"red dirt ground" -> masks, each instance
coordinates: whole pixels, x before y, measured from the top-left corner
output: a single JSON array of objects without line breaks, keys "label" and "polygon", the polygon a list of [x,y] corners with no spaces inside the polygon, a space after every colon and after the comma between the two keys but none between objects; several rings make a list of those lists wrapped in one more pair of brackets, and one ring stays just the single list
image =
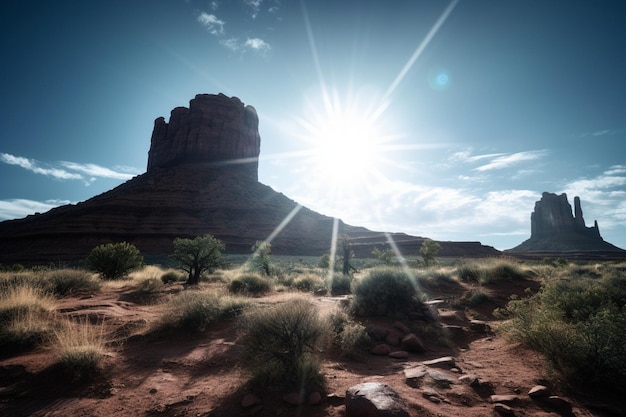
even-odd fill
[{"label": "red dirt ground", "polygon": [[[110,353],[103,362],[101,371],[90,382],[73,384],[57,369],[51,348],[43,348],[0,360],[0,416],[77,416],[181,416],[345,416],[343,398],[347,388],[360,383],[373,381],[387,383],[405,400],[412,416],[442,417],[453,416],[497,416],[488,394],[519,394],[520,400],[511,406],[516,416],[559,416],[557,412],[532,400],[525,394],[536,384],[549,384],[543,360],[538,354],[493,334],[481,334],[458,341],[458,346],[445,349],[424,339],[427,351],[421,354],[411,354],[406,361],[364,353],[359,359],[348,361],[331,352],[326,353],[323,368],[326,379],[326,393],[337,395],[324,398],[319,405],[292,406],[283,401],[284,389],[270,387],[255,393],[262,401],[262,406],[251,411],[242,408],[241,400],[248,392],[245,387],[246,377],[239,364],[241,349],[237,344],[237,331],[233,321],[221,322],[200,337],[180,333],[166,337],[144,336],[140,334],[162,314],[158,303],[146,304],[132,288],[111,288],[89,295],[61,300],[59,310],[64,314],[104,321],[106,333],[111,335]],[[454,356],[460,372],[476,374],[484,381],[490,382],[490,389],[480,392],[466,384],[456,383],[449,388],[411,387],[405,381],[403,370],[423,361],[448,355]],[[449,302],[443,302],[439,310],[441,321],[450,324],[468,325],[470,318],[485,319],[495,328],[498,324],[490,314],[495,304],[482,307],[482,311],[464,311],[468,319],[459,316]],[[491,298],[502,305],[512,292],[520,293],[528,286],[536,288],[538,283],[525,282],[515,287],[491,288]],[[573,415],[580,417],[604,415],[588,410],[577,399],[561,395],[573,404]],[[336,300],[311,295],[311,299],[323,312],[333,308]],[[460,296],[458,288],[431,294],[431,298],[451,299]],[[257,300],[271,303],[282,302],[290,293],[276,293]],[[439,404],[426,399],[423,394],[425,388],[436,390],[442,400]],[[160,296],[164,299],[183,289],[179,284],[166,287]],[[456,380],[461,374],[448,369],[438,370]]]}]

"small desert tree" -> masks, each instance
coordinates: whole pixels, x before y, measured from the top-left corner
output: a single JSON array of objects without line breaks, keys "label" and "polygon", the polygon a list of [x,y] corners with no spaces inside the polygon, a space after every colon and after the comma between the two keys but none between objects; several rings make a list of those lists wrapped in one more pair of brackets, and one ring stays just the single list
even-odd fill
[{"label": "small desert tree", "polygon": [[387,265],[391,265],[395,262],[396,258],[396,254],[393,250],[389,248],[381,250],[377,247],[375,247],[371,254],[374,257],[380,260],[383,264]]},{"label": "small desert tree", "polygon": [[257,241],[252,248],[253,255],[251,260],[251,264],[255,270],[259,271],[268,276],[270,275],[270,263],[271,243],[264,241]]},{"label": "small desert tree", "polygon": [[90,269],[100,273],[101,277],[105,279],[117,279],[138,268],[143,264],[143,258],[138,249],[132,244],[124,242],[112,243],[99,245],[93,249],[85,260],[86,266]]},{"label": "small desert tree", "polygon": [[174,252],[170,257],[177,263],[177,267],[188,273],[187,284],[193,285],[197,285],[200,277],[203,272],[212,270],[214,268],[219,266],[221,262],[221,254],[225,247],[222,241],[209,234],[203,236],[199,236],[193,239],[183,238],[176,238],[173,243],[174,245]]},{"label": "small desert tree", "polygon": [[342,271],[343,275],[350,275],[352,271],[358,272],[354,266],[350,262],[350,260],[354,255],[348,236],[345,235],[341,237],[339,244],[341,248],[342,254]]},{"label": "small desert tree", "polygon": [[433,240],[429,239],[425,239],[420,247],[419,252],[423,259],[424,264],[427,266],[435,262],[435,258],[441,249],[441,245],[437,242]]}]

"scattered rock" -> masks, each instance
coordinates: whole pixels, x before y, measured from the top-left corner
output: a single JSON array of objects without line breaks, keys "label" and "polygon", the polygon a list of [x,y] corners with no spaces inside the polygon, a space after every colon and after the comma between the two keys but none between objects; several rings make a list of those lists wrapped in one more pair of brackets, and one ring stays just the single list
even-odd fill
[{"label": "scattered rock", "polygon": [[435,385],[444,388],[450,388],[451,384],[455,384],[454,380],[443,373],[437,371],[431,370],[428,371],[428,376],[434,381]]},{"label": "scattered rock", "polygon": [[516,404],[514,403],[520,402],[520,398],[516,395],[491,395],[489,399],[491,403]]},{"label": "scattered rock", "polygon": [[392,326],[399,330],[404,334],[408,334],[411,333],[411,330],[407,327],[408,326],[400,321],[396,321]]},{"label": "scattered rock", "polygon": [[368,327],[367,330],[368,335],[374,340],[377,341],[384,341],[389,333],[389,329],[386,328],[381,326],[377,326],[373,325]]},{"label": "scattered rock", "polygon": [[437,392],[435,390],[429,389],[425,389],[423,390],[422,391],[422,396],[430,401],[434,403],[439,403],[441,402],[443,397]]},{"label": "scattered rock", "polygon": [[547,397],[551,395],[551,391],[548,387],[541,385],[537,385],[535,386],[529,390],[528,394],[530,397],[535,398]]},{"label": "scattered rock", "polygon": [[372,354],[377,355],[388,355],[391,351],[391,349],[389,345],[385,344],[381,344],[374,346],[370,351]]},{"label": "scattered rock", "polygon": [[487,322],[480,320],[471,320],[470,323],[470,327],[469,327],[472,332],[481,333],[491,333],[491,328]]},{"label": "scattered rock", "polygon": [[242,408],[243,408],[247,409],[261,404],[261,399],[257,396],[254,394],[250,393],[246,395],[242,398],[241,404]]},{"label": "scattered rock", "polygon": [[475,384],[479,382],[479,378],[477,375],[473,374],[467,374],[463,375],[458,378],[459,382],[465,383],[466,384],[471,385]]},{"label": "scattered rock", "polygon": [[426,351],[423,344],[419,337],[412,333],[410,333],[405,335],[402,339],[402,346],[409,350],[407,351],[420,353]]},{"label": "scattered rock", "polygon": [[322,401],[322,397],[321,393],[317,391],[314,391],[310,393],[308,399],[308,404],[311,405],[317,405],[321,403]]},{"label": "scattered rock", "polygon": [[506,416],[515,416],[515,413],[513,409],[507,405],[499,403],[496,403],[494,407],[494,411],[495,411],[501,415]]},{"label": "scattered rock", "polygon": [[389,353],[389,356],[396,359],[407,359],[409,355],[410,354],[406,351],[405,351],[399,350],[401,351],[394,351]]},{"label": "scattered rock", "polygon": [[331,393],[327,395],[326,399],[328,403],[332,406],[336,407],[344,404],[345,400],[345,396],[339,395],[335,393]]},{"label": "scattered rock", "polygon": [[396,331],[390,331],[387,335],[385,339],[385,343],[392,346],[398,346],[402,343],[403,335]]},{"label": "scattered rock", "polygon": [[563,398],[558,396],[548,396],[550,397],[542,398],[542,402],[561,413],[571,413],[572,409],[571,403]]},{"label": "scattered rock", "polygon": [[404,372],[405,380],[406,384],[414,388],[419,387],[424,376],[426,376],[428,372],[427,368],[423,366],[415,367],[404,369],[403,374]]},{"label": "scattered rock", "polygon": [[455,366],[456,366],[456,362],[454,358],[450,356],[446,356],[431,360],[422,362],[422,364],[431,367],[446,367],[451,368]]},{"label": "scattered rock", "polygon": [[369,382],[356,385],[351,387],[346,391],[345,408],[345,417],[392,417],[410,417],[407,406],[397,393],[389,385],[375,382]]}]

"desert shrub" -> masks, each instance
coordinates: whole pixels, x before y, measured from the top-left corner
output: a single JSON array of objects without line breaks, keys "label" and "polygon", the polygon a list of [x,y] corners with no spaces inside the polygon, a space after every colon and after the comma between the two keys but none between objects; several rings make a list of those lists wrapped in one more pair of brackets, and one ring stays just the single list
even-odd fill
[{"label": "desert shrub", "polygon": [[326,253],[327,254],[323,254],[320,258],[317,265],[318,267],[324,269],[328,269],[330,266],[330,254]]},{"label": "desert shrub", "polygon": [[101,274],[102,278],[107,279],[117,279],[123,277],[131,271],[140,267],[143,262],[143,258],[140,254],[139,250],[132,244],[125,242],[114,243],[99,245],[92,250],[86,259],[86,265],[91,269]]},{"label": "desert shrub", "polygon": [[502,261],[485,265],[480,280],[480,284],[495,284],[499,282],[506,281],[522,280],[527,278],[527,273],[524,272],[520,266],[512,262]]},{"label": "desert shrub", "polygon": [[330,285],[329,285],[332,295],[342,295],[351,293],[352,276],[348,275],[344,275],[339,273],[333,273],[330,279]]},{"label": "desert shrub", "polygon": [[440,346],[449,348],[457,346],[452,341],[448,330],[436,323],[427,323],[417,321],[419,322],[412,322],[409,327],[412,332],[422,340],[427,340]]},{"label": "desert shrub", "polygon": [[355,284],[354,289],[353,310],[360,315],[394,315],[411,311],[414,306],[423,302],[425,295],[417,287],[412,276],[401,268],[380,267],[369,270],[365,276]]},{"label": "desert shrub", "polygon": [[521,341],[543,353],[553,366],[564,375],[566,380],[576,385],[592,388],[616,389],[624,392],[626,385],[626,297],[626,277],[613,276],[600,279],[580,278],[547,282],[538,293],[528,298],[511,300],[502,314],[510,319],[502,328],[509,337]]},{"label": "desert shrub", "polygon": [[185,280],[185,275],[182,273],[174,270],[171,270],[167,271],[161,275],[161,281],[165,284],[167,284]]},{"label": "desert shrub", "polygon": [[429,266],[435,263],[437,254],[441,251],[441,245],[437,242],[430,239],[425,239],[420,246],[419,253],[423,260],[424,266]]},{"label": "desert shrub", "polygon": [[481,279],[481,270],[476,264],[472,263],[467,263],[462,265],[457,268],[457,273],[459,278],[462,282],[473,283],[479,283]]},{"label": "desert shrub", "polygon": [[157,329],[162,330],[181,328],[196,333],[202,333],[219,320],[232,318],[238,316],[244,309],[248,307],[249,302],[240,298],[217,294],[204,291],[186,291],[179,294],[169,302],[167,312]]},{"label": "desert shrub", "polygon": [[144,279],[139,282],[138,289],[139,293],[152,293],[159,290],[164,284],[159,278],[155,277],[150,277]]},{"label": "desert shrub", "polygon": [[258,273],[243,273],[232,279],[229,285],[229,291],[233,293],[258,294],[269,292],[272,287],[272,282],[266,277],[262,276]]},{"label": "desert shrub", "polygon": [[484,291],[480,289],[472,289],[467,291],[463,294],[459,300],[459,304],[465,306],[476,307],[488,302],[490,298],[488,294]]},{"label": "desert shrub", "polygon": [[240,340],[244,348],[243,365],[251,372],[253,382],[264,384],[268,383],[285,385],[290,387],[321,383],[323,378],[320,372],[320,363],[317,354],[318,350],[323,344],[327,335],[326,322],[319,317],[316,307],[307,300],[300,298],[294,298],[284,303],[269,307],[259,307],[243,315],[240,322],[241,336]]},{"label": "desert shrub", "polygon": [[250,261],[250,267],[252,271],[259,272],[268,276],[271,276],[270,263],[271,243],[263,241],[257,241],[252,248],[253,255]]},{"label": "desert shrub", "polygon": [[98,291],[101,286],[101,282],[95,278],[92,273],[84,270],[64,269],[54,270],[44,273],[46,284],[53,293],[60,296],[66,296],[77,292],[88,291]]},{"label": "desert shrub", "polygon": [[305,273],[295,278],[291,286],[299,291],[307,292],[311,292],[324,286],[322,278],[320,276],[309,273]]},{"label": "desert shrub", "polygon": [[433,269],[419,270],[415,272],[417,281],[420,286],[425,288],[434,289],[439,288],[443,286],[459,286],[459,282],[453,277],[451,272],[447,269],[441,268],[439,269]]},{"label": "desert shrub", "polygon": [[74,322],[69,321],[55,331],[55,347],[56,353],[63,371],[71,377],[74,383],[86,380],[92,377],[96,372],[99,364],[106,353],[105,347],[106,341],[104,336],[103,325],[91,325],[87,320]]},{"label": "desert shrub", "polygon": [[364,326],[357,322],[355,322],[353,317],[347,313],[345,309],[340,308],[336,308],[328,314],[327,318],[332,334],[332,340],[333,346],[339,349],[342,357],[350,359],[354,358],[364,349],[371,345],[371,340]]},{"label": "desert shrub", "polygon": [[381,250],[376,246],[370,254],[375,258],[381,262],[385,265],[390,265],[397,264],[398,260],[396,255],[393,249],[389,248]]}]

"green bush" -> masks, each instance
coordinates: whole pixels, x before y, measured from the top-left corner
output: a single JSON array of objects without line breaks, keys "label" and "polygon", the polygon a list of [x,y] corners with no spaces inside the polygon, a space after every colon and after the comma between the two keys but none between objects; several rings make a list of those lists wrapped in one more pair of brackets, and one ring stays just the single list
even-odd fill
[{"label": "green bush", "polygon": [[463,282],[472,283],[479,283],[481,279],[481,269],[477,266],[478,265],[471,263],[461,265],[457,270],[458,278]]},{"label": "green bush", "polygon": [[171,270],[170,270],[166,272],[161,276],[161,281],[165,284],[174,283],[176,282],[185,280],[185,275],[177,271]]},{"label": "green bush", "polygon": [[340,350],[342,358],[354,359],[362,351],[371,345],[371,340],[364,326],[357,322],[342,308],[336,308],[328,314],[327,318],[332,334],[333,345]]},{"label": "green bush", "polygon": [[201,291],[186,291],[180,293],[169,302],[169,308],[162,322],[158,328],[162,329],[175,328],[181,328],[196,333],[201,333],[205,331],[212,325],[219,320],[232,318],[238,316],[249,306],[249,302],[244,299]]},{"label": "green bush", "polygon": [[266,277],[262,276],[258,273],[244,273],[231,280],[229,287],[229,291],[233,293],[258,294],[269,292],[272,288],[272,282]]},{"label": "green bush", "polygon": [[299,291],[307,292],[311,292],[323,287],[323,282],[322,278],[316,275],[308,273],[305,273],[295,278],[291,286]]},{"label": "green bush", "polygon": [[502,329],[509,337],[521,341],[543,353],[553,366],[565,376],[567,381],[579,386],[626,392],[626,328],[626,276],[611,275],[600,279],[580,278],[547,282],[538,293],[529,298],[512,300],[501,314],[509,319]]},{"label": "green bush", "polygon": [[371,269],[366,276],[355,284],[354,289],[353,310],[360,315],[392,315],[403,314],[412,311],[415,306],[423,302],[425,298],[424,293],[418,290],[413,277],[407,272],[400,268],[381,267]]},{"label": "green bush", "polygon": [[348,275],[344,275],[340,273],[334,273],[330,279],[330,289],[332,295],[341,295],[350,294],[351,292],[352,276]]},{"label": "green bush", "polygon": [[527,278],[527,274],[517,264],[510,262],[502,261],[485,266],[480,281],[481,284],[495,284],[504,281],[508,281],[523,280]]},{"label": "green bush", "polygon": [[140,267],[143,262],[143,258],[140,254],[139,250],[132,244],[125,242],[113,243],[100,245],[92,250],[86,260],[86,264],[90,269],[100,273],[103,279],[117,279],[126,275],[131,271]]},{"label": "green bush", "polygon": [[291,387],[298,386],[302,388],[310,384],[320,384],[323,380],[320,370],[318,351],[325,341],[327,334],[326,322],[319,317],[316,307],[306,299],[294,298],[284,303],[269,307],[259,307],[243,315],[240,323],[241,333],[240,341],[244,348],[243,364],[250,372],[255,383],[264,384],[277,384]]},{"label": "green bush", "polygon": [[94,278],[93,274],[83,270],[62,269],[58,270],[52,270],[44,274],[46,285],[50,290],[53,293],[60,296],[66,296],[77,292],[86,291],[98,291],[101,286],[101,282]]}]

